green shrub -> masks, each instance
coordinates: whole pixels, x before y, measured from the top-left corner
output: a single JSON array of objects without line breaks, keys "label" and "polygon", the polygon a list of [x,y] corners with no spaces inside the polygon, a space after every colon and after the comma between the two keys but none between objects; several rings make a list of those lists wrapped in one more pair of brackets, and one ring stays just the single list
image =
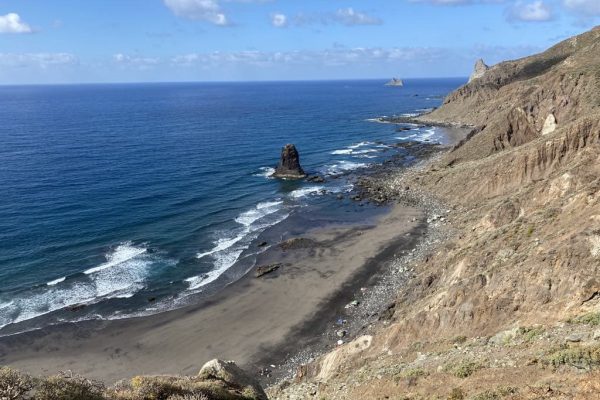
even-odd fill
[{"label": "green shrub", "polygon": [[521,329],[521,333],[525,342],[529,342],[533,341],[543,334],[545,331],[543,327],[526,327]]},{"label": "green shrub", "polygon": [[212,400],[204,394],[189,394],[187,395],[177,395],[169,397],[168,400]]},{"label": "green shrub", "polygon": [[453,388],[451,392],[447,398],[447,400],[463,400],[465,397],[464,392],[459,388]]},{"label": "green shrub", "polygon": [[461,336],[456,336],[456,337],[452,339],[452,344],[463,344],[467,341],[467,337],[463,335],[459,335]]},{"label": "green shrub", "polygon": [[592,312],[571,319],[567,321],[570,323],[577,324],[582,324],[594,326],[600,326],[600,312]]},{"label": "green shrub", "polygon": [[34,380],[30,377],[16,370],[6,367],[2,367],[0,370],[0,399],[5,400],[18,400],[23,398],[27,393],[33,389],[34,385]]},{"label": "green shrub", "polygon": [[473,397],[472,396],[472,400],[500,400],[510,395],[517,393],[517,388],[511,387],[500,387],[493,390],[488,390],[478,394]]},{"label": "green shrub", "polygon": [[104,384],[75,375],[62,373],[58,375],[49,377],[41,381],[36,391],[36,400],[104,400]]},{"label": "green shrub", "polygon": [[563,348],[550,352],[544,359],[545,364],[551,365],[555,367],[559,367],[563,365],[567,365],[585,369],[591,369],[600,366],[600,345],[595,345],[591,346],[585,346],[579,347]]},{"label": "green shrub", "polygon": [[466,360],[468,361],[462,361],[456,364],[448,365],[443,369],[447,372],[459,378],[466,378],[473,374],[473,373],[481,368],[481,365],[475,362]]}]

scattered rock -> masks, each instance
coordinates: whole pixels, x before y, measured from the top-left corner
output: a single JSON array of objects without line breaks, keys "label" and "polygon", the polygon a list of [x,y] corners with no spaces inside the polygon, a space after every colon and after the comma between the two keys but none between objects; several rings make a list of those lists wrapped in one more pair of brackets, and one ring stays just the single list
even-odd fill
[{"label": "scattered rock", "polygon": [[306,180],[309,182],[318,183],[324,183],[325,181],[325,179],[321,176],[317,175],[308,176]]},{"label": "scattered rock", "polygon": [[346,305],[345,308],[347,309],[352,307],[356,307],[361,303],[357,300],[353,300],[353,301]]},{"label": "scattered rock", "polygon": [[278,263],[274,264],[268,265],[265,265],[257,267],[255,273],[255,277],[258,278],[275,271],[282,267],[282,264]]},{"label": "scattered rock", "polygon": [[306,238],[292,238],[280,243],[279,247],[283,250],[308,249],[318,247],[318,242],[312,239]]},{"label": "scattered rock", "polygon": [[298,179],[305,178],[306,174],[301,167],[300,162],[299,154],[297,150],[293,144],[287,144],[282,148],[281,158],[279,163],[273,175],[275,177],[287,179]]},{"label": "scattered rock", "polygon": [[511,329],[499,332],[490,338],[489,342],[496,345],[504,345],[509,343],[518,335],[520,331],[520,327],[516,327]]},{"label": "scattered rock", "polygon": [[581,334],[571,334],[565,338],[565,341],[568,342],[577,343],[582,341],[583,339],[583,335]]},{"label": "scattered rock", "polygon": [[394,315],[395,311],[396,303],[394,302],[389,304],[388,304],[383,311],[381,311],[379,316],[379,320],[384,321],[388,321],[392,319]]},{"label": "scattered rock", "polygon": [[336,333],[337,336],[341,338],[345,337],[347,333],[345,330],[338,330]]},{"label": "scattered rock", "polygon": [[598,330],[596,330],[593,335],[593,339],[596,340],[600,340],[600,329]]},{"label": "scattered rock", "polygon": [[72,312],[76,312],[80,311],[86,307],[86,305],[84,304],[76,304],[67,308],[69,312],[70,311]]}]

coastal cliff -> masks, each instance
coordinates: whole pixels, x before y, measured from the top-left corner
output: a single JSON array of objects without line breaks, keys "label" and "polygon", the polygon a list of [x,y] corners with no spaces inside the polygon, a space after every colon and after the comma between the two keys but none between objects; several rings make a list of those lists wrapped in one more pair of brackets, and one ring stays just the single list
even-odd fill
[{"label": "coastal cliff", "polygon": [[[419,122],[473,127],[465,139],[424,165],[390,172],[371,189],[382,199],[397,199],[416,208],[408,215],[396,216],[383,231],[359,231],[346,246],[333,252],[346,274],[353,261],[360,265],[350,249],[358,250],[386,235],[422,237],[406,229],[410,222],[416,225],[423,199],[438,206],[433,214],[423,210],[429,227],[445,231],[441,238],[423,251],[405,250],[414,255],[407,267],[388,272],[406,277],[400,290],[385,294],[386,307],[372,313],[357,299],[345,306],[374,320],[353,332],[337,329],[335,346],[320,356],[295,364],[294,376],[275,382],[264,392],[257,382],[232,363],[212,360],[194,376],[139,376],[108,386],[67,372],[47,378],[33,378],[10,368],[0,368],[0,397],[11,399],[143,399],[188,400],[225,399],[333,399],[478,399],[595,399],[600,389],[600,28],[565,41],[540,54],[495,65],[448,96],[440,108],[420,117]],[[181,343],[186,352],[198,344],[197,321],[179,326],[173,331],[159,331],[160,340],[189,328],[195,336]],[[283,171],[296,170],[303,176],[296,150],[289,147],[282,158]],[[214,314],[243,315],[227,303]],[[152,360],[164,370],[164,356],[175,358],[167,349]],[[258,286],[257,292],[273,293],[273,286]],[[307,264],[293,273],[311,272]],[[300,352],[300,342],[291,341],[291,347]],[[100,340],[98,350],[108,347],[106,340]],[[248,321],[240,320],[242,329],[248,329]],[[253,336],[267,335],[262,332],[249,330]],[[67,340],[61,332],[55,342]],[[324,248],[303,250],[323,253]],[[301,300],[309,303],[310,291]],[[255,286],[265,282],[253,277]],[[262,303],[273,308],[274,300]],[[306,239],[294,245],[306,246]],[[222,329],[216,322],[211,328]]]},{"label": "coastal cliff", "polygon": [[424,123],[473,126],[467,138],[426,167],[390,176],[386,190],[399,192],[409,187],[444,203],[452,212],[447,216],[451,239],[412,265],[414,272],[390,309],[393,316],[355,340],[298,369],[295,379],[269,389],[272,399],[326,398],[331,399],[389,398],[418,399],[593,399],[600,393],[600,145],[600,28],[560,43],[541,54],[493,66],[483,74],[449,95],[440,108],[418,119]]}]

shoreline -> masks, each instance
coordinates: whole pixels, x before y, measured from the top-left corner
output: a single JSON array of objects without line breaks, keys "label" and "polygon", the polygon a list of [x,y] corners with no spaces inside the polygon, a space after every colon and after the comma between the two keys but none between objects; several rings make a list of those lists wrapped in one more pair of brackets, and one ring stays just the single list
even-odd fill
[{"label": "shoreline", "polygon": [[[46,375],[69,370],[109,383],[135,375],[170,374],[186,375],[195,374],[203,363],[213,358],[233,359],[256,374],[262,353],[284,355],[275,349],[288,335],[318,314],[324,303],[343,299],[348,294],[341,282],[358,282],[352,278],[370,260],[374,259],[400,235],[412,231],[420,218],[420,211],[406,207],[396,206],[374,224],[318,229],[305,236],[320,244],[314,248],[296,249],[269,256],[279,260],[286,266],[273,273],[257,279],[252,272],[196,305],[151,316],[123,320],[89,321],[53,326],[19,335],[0,338],[0,364],[12,366],[36,374]],[[317,317],[316,325],[328,323]],[[400,223],[405,229],[398,230]],[[290,263],[291,258],[299,261]]]},{"label": "shoreline", "polygon": [[[408,259],[422,243],[430,240],[430,207],[418,200],[392,205],[374,224],[316,228],[304,235],[319,244],[313,248],[302,248],[274,255],[269,250],[259,257],[254,268],[219,292],[194,305],[154,315],[120,320],[67,323],[0,339],[0,365],[10,365],[32,373],[45,375],[70,370],[109,383],[136,375],[168,374],[183,375],[195,374],[201,365],[212,358],[233,359],[267,384],[294,373],[294,368],[337,345],[337,340],[346,341],[368,330],[373,319],[385,310],[393,296],[393,289],[409,278],[410,268],[398,268],[399,253]],[[412,167],[401,167],[391,159],[368,173],[359,175],[358,186],[364,186],[364,179],[385,178],[390,172],[405,173]],[[284,267],[257,279],[252,272],[256,268],[273,262],[281,263]],[[431,153],[438,153],[446,147],[422,144],[420,165],[430,163]],[[335,316],[344,315],[344,338],[336,336]],[[362,199],[378,204],[377,197],[361,193]],[[350,309],[345,306],[358,297],[362,305]],[[390,195],[389,200],[399,200]]]}]

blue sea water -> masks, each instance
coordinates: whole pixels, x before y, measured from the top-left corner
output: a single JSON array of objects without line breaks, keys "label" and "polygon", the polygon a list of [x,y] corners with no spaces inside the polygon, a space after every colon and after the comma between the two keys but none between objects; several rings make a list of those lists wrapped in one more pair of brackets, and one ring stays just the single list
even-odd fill
[{"label": "blue sea water", "polygon": [[311,206],[313,215],[338,220],[359,214],[350,206],[333,206],[333,196],[320,195],[322,188],[333,194],[352,189],[349,179],[328,179],[324,186],[306,182],[284,182],[268,177],[284,143],[296,144],[305,170],[331,177],[383,161],[395,153],[389,145],[404,140],[444,141],[443,132],[431,127],[414,127],[409,131],[397,132],[394,125],[372,122],[373,117],[417,112],[440,105],[444,95],[464,83],[463,79],[406,80],[404,88],[385,87],[382,81],[136,84],[53,86],[0,86],[0,335],[74,319],[115,318],[154,312],[187,304],[189,296],[232,281],[248,268],[257,249],[252,242]]}]

